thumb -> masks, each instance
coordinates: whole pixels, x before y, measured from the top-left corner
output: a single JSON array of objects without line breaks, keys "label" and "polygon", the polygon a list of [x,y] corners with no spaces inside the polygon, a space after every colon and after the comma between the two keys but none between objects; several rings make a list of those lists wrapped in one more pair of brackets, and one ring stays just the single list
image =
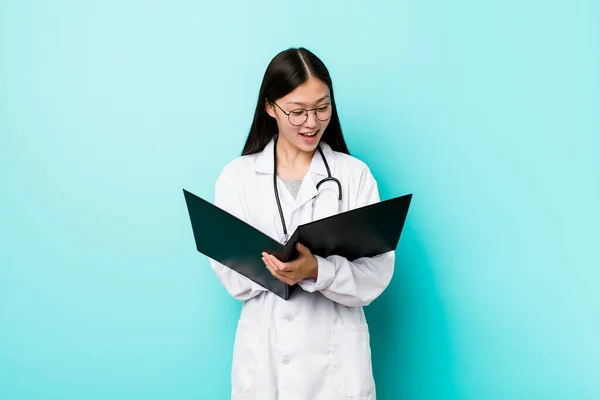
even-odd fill
[{"label": "thumb", "polygon": [[296,245],[296,249],[301,253],[306,253],[308,251],[307,247],[303,245],[299,242]]}]

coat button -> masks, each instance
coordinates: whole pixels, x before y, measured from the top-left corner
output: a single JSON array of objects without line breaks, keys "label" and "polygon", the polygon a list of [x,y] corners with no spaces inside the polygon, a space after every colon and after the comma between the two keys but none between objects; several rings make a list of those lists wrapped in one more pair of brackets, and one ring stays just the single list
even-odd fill
[{"label": "coat button", "polygon": [[290,362],[291,361],[289,357],[285,356],[281,359],[281,364],[284,365],[288,365]]},{"label": "coat button", "polygon": [[294,320],[294,316],[290,314],[286,314],[284,317],[285,320],[289,322],[295,321]]}]

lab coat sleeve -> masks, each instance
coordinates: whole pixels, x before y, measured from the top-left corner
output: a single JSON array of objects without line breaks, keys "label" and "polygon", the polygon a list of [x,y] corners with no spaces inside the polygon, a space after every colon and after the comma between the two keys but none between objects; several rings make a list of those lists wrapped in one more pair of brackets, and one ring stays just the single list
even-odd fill
[{"label": "lab coat sleeve", "polygon": [[[344,257],[336,255],[332,255],[326,258],[316,256],[318,263],[318,273],[317,280],[311,279],[302,280],[298,283],[305,291],[312,292],[319,291],[328,298],[336,302],[350,307],[367,306],[383,292],[390,282],[394,271],[395,255],[394,250],[372,257],[365,257],[350,261]],[[361,190],[357,203],[357,208],[366,205],[372,204],[380,201],[376,182],[369,171],[367,170],[364,186]]]},{"label": "lab coat sleeve", "polygon": [[[224,287],[235,299],[242,301],[248,300],[258,295],[266,289],[234,270],[210,258],[209,263]],[[215,184],[215,205],[241,219],[243,209],[243,205],[238,201],[239,197],[231,190],[227,188],[233,188],[231,179],[228,181],[223,172]]]}]

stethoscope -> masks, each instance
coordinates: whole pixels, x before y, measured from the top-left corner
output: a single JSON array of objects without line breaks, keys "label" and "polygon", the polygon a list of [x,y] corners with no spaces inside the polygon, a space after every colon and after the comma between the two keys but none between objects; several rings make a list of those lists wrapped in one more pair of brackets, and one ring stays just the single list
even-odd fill
[{"label": "stethoscope", "polygon": [[[328,163],[320,146],[318,146],[318,150],[321,156],[327,171],[328,176],[320,181],[316,185],[317,193],[312,200],[312,204],[313,220],[314,218],[314,208],[315,202],[320,193],[319,192],[319,186],[328,181],[332,181],[336,183],[338,187],[338,213],[341,206],[342,196],[342,187],[340,181],[331,175],[331,172]],[[282,225],[284,234],[284,240],[286,243],[289,238],[281,205],[278,192],[277,179],[277,166],[276,157],[277,141],[278,137],[275,135],[274,142],[274,155],[273,153],[274,161],[273,186],[276,200]]]}]

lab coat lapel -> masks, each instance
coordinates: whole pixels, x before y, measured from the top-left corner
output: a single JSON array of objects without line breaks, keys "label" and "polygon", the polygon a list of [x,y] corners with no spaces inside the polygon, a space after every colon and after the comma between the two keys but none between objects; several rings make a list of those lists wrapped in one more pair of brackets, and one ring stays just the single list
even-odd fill
[{"label": "lab coat lapel", "polygon": [[[327,170],[323,159],[320,152],[317,150],[314,155],[308,172],[304,179],[299,192],[296,203],[298,208],[303,206],[310,202],[307,206],[311,208],[311,217],[308,221],[320,219],[334,214],[338,212],[337,189],[337,185],[333,182],[326,182],[322,184],[318,191],[316,186],[320,181],[328,176]],[[334,175],[335,160],[334,153],[329,146],[325,142],[321,142],[320,144],[332,174]]]},{"label": "lab coat lapel", "polygon": [[313,198],[317,193],[314,174],[309,171],[305,176],[303,180],[296,198],[295,205],[296,209],[301,207]]},{"label": "lab coat lapel", "polygon": [[[337,191],[337,185],[332,182],[327,182],[321,185],[319,192],[316,187],[317,183],[328,176],[324,161],[318,149],[313,156],[308,172],[304,178],[300,188],[296,199],[294,199],[285,185],[278,176],[277,180],[278,190],[285,219],[288,226],[288,234],[292,233],[290,222],[292,213],[310,202],[312,203],[307,206],[314,207],[314,213],[311,209],[312,220],[323,218],[334,214],[338,212]],[[255,165],[255,170],[259,173],[270,174],[272,179],[274,164],[274,138],[272,138],[257,158]],[[322,149],[333,176],[335,176],[335,154],[327,143],[321,141],[320,145]],[[309,219],[303,222],[310,222],[311,219]]]},{"label": "lab coat lapel", "polygon": [[[255,163],[255,171],[259,173],[271,175],[271,179],[273,178],[274,166],[274,137],[273,137],[258,156]],[[295,209],[296,207],[296,202],[285,185],[278,176],[277,179],[277,186],[280,200],[285,211],[284,203],[288,208]]]},{"label": "lab coat lapel", "polygon": [[[255,172],[261,174],[268,175],[271,184],[268,196],[272,196],[273,204],[277,207],[275,198],[275,194],[272,186],[274,167],[274,136],[267,144],[261,153],[257,157],[255,164]],[[293,211],[297,208],[295,200],[281,179],[277,176],[276,181],[281,207],[286,224],[288,235],[292,234],[295,228],[294,226],[291,226],[291,218]],[[279,212],[277,208],[273,214],[275,228],[277,239],[281,240],[283,237],[283,227],[280,218]]]},{"label": "lab coat lapel", "polygon": [[[327,176],[327,171],[320,153],[317,148],[314,154],[308,171],[304,178],[297,197],[296,202],[298,208],[301,207],[317,195],[317,190],[316,185],[319,181]],[[327,145],[322,141],[319,145],[323,147]]]},{"label": "lab coat lapel", "polygon": [[[294,211],[297,207],[296,201],[293,197],[289,190],[284,183],[281,178],[277,177],[278,192],[281,202],[286,205],[288,210]],[[284,212],[286,210],[284,207]]]}]

